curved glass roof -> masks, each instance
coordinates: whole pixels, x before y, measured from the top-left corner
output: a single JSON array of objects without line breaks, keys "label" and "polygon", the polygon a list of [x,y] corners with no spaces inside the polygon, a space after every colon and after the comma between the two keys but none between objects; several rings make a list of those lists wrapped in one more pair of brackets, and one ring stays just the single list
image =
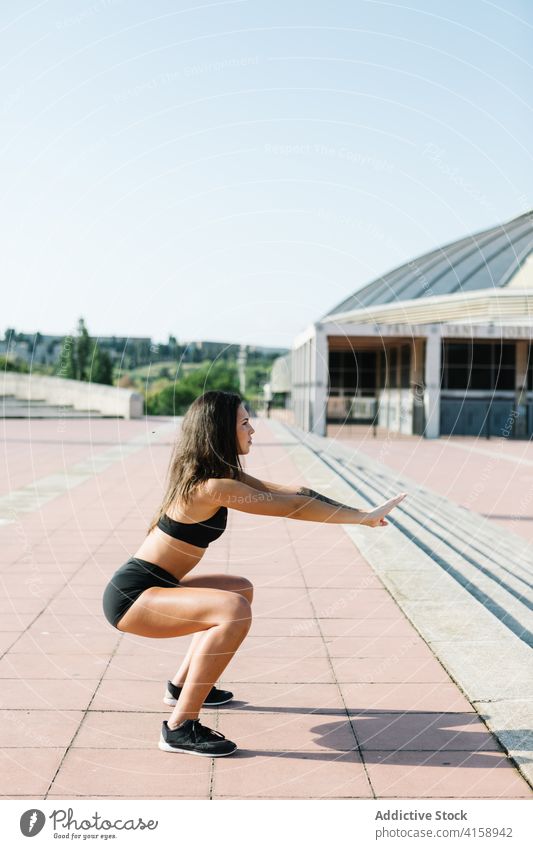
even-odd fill
[{"label": "curved glass roof", "polygon": [[375,305],[391,303],[431,296],[453,294],[483,289],[504,288],[520,268],[533,249],[533,210],[508,222],[448,244],[412,260],[372,281],[344,300],[325,315],[330,316]]}]

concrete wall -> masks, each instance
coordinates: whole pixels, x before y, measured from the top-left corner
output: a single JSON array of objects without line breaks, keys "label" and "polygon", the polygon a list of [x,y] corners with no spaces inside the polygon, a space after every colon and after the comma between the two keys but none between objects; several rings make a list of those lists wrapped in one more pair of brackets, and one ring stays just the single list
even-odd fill
[{"label": "concrete wall", "polygon": [[140,418],[143,414],[143,396],[129,389],[54,377],[6,372],[0,376],[0,395],[11,395],[23,400],[43,400],[51,404],[61,406],[71,406],[76,410],[97,410],[103,415],[127,418]]}]

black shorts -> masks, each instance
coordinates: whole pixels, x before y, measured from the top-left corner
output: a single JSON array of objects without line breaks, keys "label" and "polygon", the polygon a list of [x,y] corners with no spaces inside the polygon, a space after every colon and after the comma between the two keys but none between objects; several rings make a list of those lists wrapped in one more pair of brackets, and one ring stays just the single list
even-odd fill
[{"label": "black shorts", "polygon": [[179,581],[169,572],[154,564],[139,558],[132,557],[115,572],[104,590],[102,602],[104,614],[111,625],[115,627],[120,619],[143,591],[151,587],[180,587]]}]

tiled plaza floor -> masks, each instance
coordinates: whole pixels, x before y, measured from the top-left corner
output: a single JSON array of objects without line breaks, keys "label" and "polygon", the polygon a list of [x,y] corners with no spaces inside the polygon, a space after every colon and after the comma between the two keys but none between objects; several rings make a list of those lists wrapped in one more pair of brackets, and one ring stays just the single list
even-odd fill
[{"label": "tiled plaza floor", "polygon": [[[219,710],[202,712],[203,721],[237,742],[240,750],[231,757],[216,760],[164,753],[157,748],[160,724],[170,711],[162,702],[165,681],[174,674],[190,638],[151,640],[118,633],[103,618],[100,595],[111,573],[138,548],[162,494],[175,429],[169,419],[2,422],[5,436],[1,573],[2,587],[1,609],[0,794],[3,798],[389,798],[530,798],[532,791],[340,526],[264,517],[230,511],[227,531],[207,552],[196,573],[219,572],[246,575],[256,585],[253,628],[220,680],[235,693],[235,701]],[[259,419],[247,469],[257,477],[301,485],[288,446],[278,439],[266,420]],[[110,460],[60,491],[65,470],[108,451]],[[53,476],[53,485],[36,510],[27,508],[27,486]],[[113,454],[114,447],[145,436],[147,443],[131,453]],[[26,504],[24,511],[10,513],[15,504]]]}]

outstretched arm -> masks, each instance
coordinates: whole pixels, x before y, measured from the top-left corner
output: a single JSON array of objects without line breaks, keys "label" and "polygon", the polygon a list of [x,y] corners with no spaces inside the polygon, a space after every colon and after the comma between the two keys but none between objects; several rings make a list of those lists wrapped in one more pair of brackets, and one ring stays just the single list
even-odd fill
[{"label": "outstretched arm", "polygon": [[387,524],[384,518],[406,495],[402,494],[369,511],[341,505],[336,502],[331,503],[301,494],[260,490],[234,479],[211,478],[202,485],[201,490],[204,499],[212,505],[224,506],[253,514],[277,516],[301,520],[341,524],[363,524],[373,527]]},{"label": "outstretched arm", "polygon": [[342,507],[347,506],[330,498],[321,494],[314,490],[304,486],[301,486],[297,492],[298,495],[302,495],[322,501],[333,506]]},{"label": "outstretched arm", "polygon": [[303,495],[311,498],[315,498],[331,505],[339,507],[346,507],[346,505],[329,498],[305,486],[295,487],[289,487],[268,481],[263,481],[243,472],[239,477],[245,484],[263,492],[282,493],[296,495]]}]

